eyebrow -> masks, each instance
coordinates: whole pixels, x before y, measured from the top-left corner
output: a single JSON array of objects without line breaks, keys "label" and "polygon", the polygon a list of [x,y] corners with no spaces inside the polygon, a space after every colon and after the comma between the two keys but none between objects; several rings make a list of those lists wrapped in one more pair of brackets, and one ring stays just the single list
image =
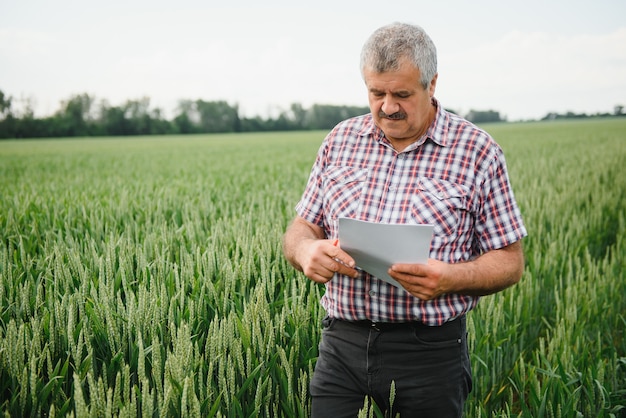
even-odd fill
[{"label": "eyebrow", "polygon": [[[405,89],[401,89],[401,90],[394,91],[390,91],[391,94],[396,95],[409,95],[413,94],[413,91]],[[373,88],[371,88],[367,89],[372,93],[387,93],[385,92],[387,91],[371,87]]]}]

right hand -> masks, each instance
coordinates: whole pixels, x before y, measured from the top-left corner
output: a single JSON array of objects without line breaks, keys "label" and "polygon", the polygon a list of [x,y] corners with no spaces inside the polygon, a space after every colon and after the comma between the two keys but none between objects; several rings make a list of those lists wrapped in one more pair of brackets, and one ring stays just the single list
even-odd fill
[{"label": "right hand", "polygon": [[319,283],[325,283],[332,279],[335,273],[343,274],[355,278],[358,276],[358,272],[355,268],[355,262],[353,258],[339,247],[334,245],[332,240],[322,239],[306,239],[301,241],[298,250],[297,258],[304,274],[313,281]]}]

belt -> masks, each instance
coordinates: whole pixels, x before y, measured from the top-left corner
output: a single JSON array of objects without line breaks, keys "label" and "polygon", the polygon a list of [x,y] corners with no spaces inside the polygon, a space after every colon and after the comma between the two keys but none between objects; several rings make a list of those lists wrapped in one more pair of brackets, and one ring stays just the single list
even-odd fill
[{"label": "belt", "polygon": [[341,321],[350,324],[355,325],[364,328],[370,328],[374,329],[378,331],[390,331],[402,329],[415,327],[417,325],[424,325],[423,323],[415,321],[411,322],[400,322],[396,323],[384,322],[374,322],[370,320],[361,320],[357,321]]},{"label": "belt", "polygon": [[[400,322],[376,322],[369,320],[348,321],[344,320],[338,320],[341,322],[346,324],[358,326],[359,327],[372,329],[383,332],[403,329],[425,327],[434,328],[420,321]],[[447,322],[438,327],[444,328],[452,325],[465,316],[463,315],[452,320]]]}]

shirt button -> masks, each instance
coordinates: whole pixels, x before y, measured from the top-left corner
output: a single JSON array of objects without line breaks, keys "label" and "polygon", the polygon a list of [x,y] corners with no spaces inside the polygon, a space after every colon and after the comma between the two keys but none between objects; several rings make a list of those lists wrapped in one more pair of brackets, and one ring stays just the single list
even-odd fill
[{"label": "shirt button", "polygon": [[390,191],[393,192],[397,191],[398,187],[395,185],[391,185],[389,188]]},{"label": "shirt button", "polygon": [[370,290],[369,293],[369,295],[373,297],[374,295],[375,297],[376,292],[374,290]]}]

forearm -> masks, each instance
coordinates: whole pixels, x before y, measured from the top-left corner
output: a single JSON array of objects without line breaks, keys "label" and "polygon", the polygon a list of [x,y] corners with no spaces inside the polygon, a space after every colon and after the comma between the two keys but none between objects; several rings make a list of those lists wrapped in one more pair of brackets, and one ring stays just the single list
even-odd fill
[{"label": "forearm", "polygon": [[504,248],[485,253],[473,261],[448,265],[445,281],[449,290],[445,293],[453,293],[480,296],[492,294],[505,289],[517,283],[523,274],[524,266],[524,260],[521,242],[517,242]]}]

